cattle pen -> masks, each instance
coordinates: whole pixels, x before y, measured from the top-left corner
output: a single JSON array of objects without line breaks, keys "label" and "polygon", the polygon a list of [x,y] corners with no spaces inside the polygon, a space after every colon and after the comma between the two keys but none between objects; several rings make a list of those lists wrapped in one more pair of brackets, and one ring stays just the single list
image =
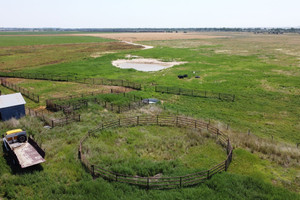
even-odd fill
[{"label": "cattle pen", "polygon": [[[210,178],[215,174],[227,170],[232,160],[233,148],[229,139],[228,136],[223,133],[218,129],[207,123],[200,120],[182,116],[172,116],[152,115],[150,116],[139,116],[127,118],[122,118],[115,120],[102,122],[98,127],[89,131],[80,141],[78,152],[78,156],[81,162],[94,178],[101,177],[105,179],[139,186],[148,189],[172,189],[190,186],[198,184]],[[211,134],[215,136],[217,141],[226,151],[227,156],[225,160],[207,170],[181,176],[171,177],[144,177],[127,175],[121,174],[108,170],[89,162],[84,153],[85,148],[84,143],[89,136],[100,132],[105,129],[121,127],[144,126],[147,125],[170,126],[193,129],[199,131],[206,129]]]}]

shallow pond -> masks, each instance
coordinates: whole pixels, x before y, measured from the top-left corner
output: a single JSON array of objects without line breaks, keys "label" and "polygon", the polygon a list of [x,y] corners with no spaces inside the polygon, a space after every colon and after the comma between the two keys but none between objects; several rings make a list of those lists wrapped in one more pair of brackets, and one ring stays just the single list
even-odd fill
[{"label": "shallow pond", "polygon": [[183,64],[185,62],[164,62],[154,59],[135,59],[131,60],[116,60],[112,62],[113,65],[119,68],[126,69],[131,69],[129,68],[135,69],[139,71],[149,72],[154,71],[158,71],[164,69],[169,68],[175,65]]}]

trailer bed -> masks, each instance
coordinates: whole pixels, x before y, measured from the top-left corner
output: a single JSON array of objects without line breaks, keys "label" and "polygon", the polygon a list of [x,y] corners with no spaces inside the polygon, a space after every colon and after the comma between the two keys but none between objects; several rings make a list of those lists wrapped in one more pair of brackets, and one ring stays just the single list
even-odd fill
[{"label": "trailer bed", "polygon": [[39,164],[45,162],[45,160],[32,145],[28,142],[22,144],[17,147],[13,147],[11,144],[11,147],[16,155],[17,158],[22,169],[33,165]]}]

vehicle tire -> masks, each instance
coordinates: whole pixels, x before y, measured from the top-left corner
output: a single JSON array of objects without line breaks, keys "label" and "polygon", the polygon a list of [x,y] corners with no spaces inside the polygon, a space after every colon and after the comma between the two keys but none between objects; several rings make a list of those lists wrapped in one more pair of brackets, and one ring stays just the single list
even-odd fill
[{"label": "vehicle tire", "polygon": [[22,143],[26,141],[27,137],[24,135],[19,135],[18,138],[18,142]]}]

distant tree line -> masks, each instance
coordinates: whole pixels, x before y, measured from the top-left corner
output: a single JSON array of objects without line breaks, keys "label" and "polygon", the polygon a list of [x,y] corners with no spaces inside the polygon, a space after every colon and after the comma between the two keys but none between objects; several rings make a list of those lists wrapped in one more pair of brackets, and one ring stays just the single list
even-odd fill
[{"label": "distant tree line", "polygon": [[295,33],[299,33],[300,35],[300,28],[224,28],[169,28],[10,28],[0,27],[0,32],[16,31],[25,32],[71,32],[69,31],[78,32],[167,32],[171,33],[184,32],[184,33],[191,32],[252,32],[256,34],[265,33],[272,34]]}]

